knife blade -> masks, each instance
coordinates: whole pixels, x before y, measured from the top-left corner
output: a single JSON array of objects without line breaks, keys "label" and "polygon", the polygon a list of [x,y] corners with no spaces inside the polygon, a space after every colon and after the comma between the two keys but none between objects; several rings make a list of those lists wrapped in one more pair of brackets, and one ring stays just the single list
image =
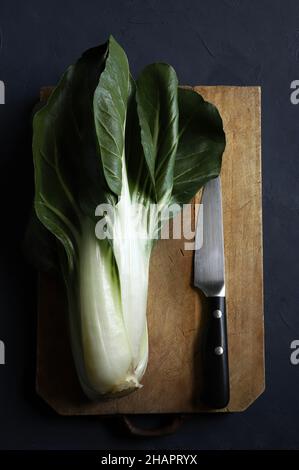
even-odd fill
[{"label": "knife blade", "polygon": [[[229,376],[227,335],[225,289],[225,266],[221,185],[220,176],[209,181],[204,187],[202,199],[202,219],[198,218],[195,239],[194,274],[194,285],[202,291],[207,298],[207,317],[205,333],[205,339],[203,343],[203,402],[213,408],[224,408],[229,403]],[[200,238],[201,246],[197,243]]]}]

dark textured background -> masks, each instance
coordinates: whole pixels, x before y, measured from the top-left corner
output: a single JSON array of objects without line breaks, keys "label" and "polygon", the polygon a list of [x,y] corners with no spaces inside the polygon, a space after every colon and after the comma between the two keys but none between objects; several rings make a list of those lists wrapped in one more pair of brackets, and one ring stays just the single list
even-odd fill
[{"label": "dark textured background", "polygon": [[[1,49],[0,54],[0,79],[6,83],[6,104],[0,107],[1,164],[0,179],[1,251],[0,338],[6,342],[7,365],[0,367],[0,449],[31,449],[182,448],[190,449],[299,448],[299,438],[296,430],[299,417],[299,366],[290,366],[290,341],[299,337],[299,255],[297,246],[299,226],[299,106],[290,104],[290,81],[299,78],[299,1],[223,0],[150,0],[144,1],[128,0],[42,1],[0,0]],[[99,419],[58,417],[34,395],[35,333],[35,274],[26,264],[21,256],[20,246],[32,197],[32,179],[30,113],[41,85],[55,84],[62,71],[86,49],[106,40],[110,32],[115,36],[127,51],[134,74],[151,61],[167,61],[175,67],[181,84],[262,85],[263,186],[266,353],[267,391],[244,413],[226,416],[199,416],[190,418],[176,435],[159,439],[137,440],[119,437]]]}]

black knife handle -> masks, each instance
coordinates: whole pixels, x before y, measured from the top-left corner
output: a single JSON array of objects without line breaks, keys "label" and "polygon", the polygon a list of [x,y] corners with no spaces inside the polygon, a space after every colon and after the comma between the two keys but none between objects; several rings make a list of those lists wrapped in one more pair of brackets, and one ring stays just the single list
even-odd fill
[{"label": "black knife handle", "polygon": [[205,339],[203,343],[203,394],[202,399],[204,403],[213,408],[222,408],[226,407],[229,401],[229,378],[228,355],[227,335],[226,314],[226,304],[225,297],[207,297],[208,304],[207,321],[205,335]]}]

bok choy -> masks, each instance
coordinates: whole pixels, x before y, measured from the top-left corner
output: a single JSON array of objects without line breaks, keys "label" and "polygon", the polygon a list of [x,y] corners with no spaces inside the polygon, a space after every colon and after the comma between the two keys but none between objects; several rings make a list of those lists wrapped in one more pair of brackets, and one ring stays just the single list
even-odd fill
[{"label": "bok choy", "polygon": [[146,66],[135,82],[131,76],[125,52],[111,35],[107,44],[86,51],[76,63],[68,68],[46,103],[33,117],[33,149],[35,180],[34,216],[30,230],[31,243],[40,268],[58,269],[63,278],[68,301],[70,337],[74,360],[80,382],[87,396],[92,399],[122,395],[139,388],[148,361],[148,337],[146,316],[149,264],[152,249],[161,229],[161,214],[174,204],[179,208],[190,200],[205,183],[219,174],[225,141],[221,118],[216,108],[191,89],[179,88],[175,70],[167,64],[159,63]]}]

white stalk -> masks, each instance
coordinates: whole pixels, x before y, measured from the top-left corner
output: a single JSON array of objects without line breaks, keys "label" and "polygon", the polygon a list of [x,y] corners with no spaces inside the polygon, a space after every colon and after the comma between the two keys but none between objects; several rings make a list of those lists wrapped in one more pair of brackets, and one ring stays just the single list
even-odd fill
[{"label": "white stalk", "polygon": [[147,229],[144,219],[143,214],[130,195],[125,165],[123,165],[122,176],[122,190],[120,199],[115,209],[113,224],[113,250],[118,268],[121,290],[121,296],[123,317],[132,355],[134,368],[144,371],[146,367],[146,363],[140,363],[140,358],[144,345],[144,335],[147,330],[147,321],[146,317],[148,284],[149,264],[152,244],[148,237]]},{"label": "white stalk", "polygon": [[[147,365],[148,355],[148,341],[146,315],[149,261],[150,251],[147,241],[123,237],[113,240],[113,251],[108,241],[98,240],[95,235],[93,223],[86,219],[82,225],[82,236],[80,246],[79,267],[78,271],[79,291],[75,292],[72,284],[69,300],[80,297],[78,302],[71,301],[70,309],[71,333],[75,360],[81,383],[88,396],[93,399],[101,396],[118,394],[141,387],[140,382]],[[125,220],[124,206],[120,204],[116,211],[115,230],[120,231],[123,236],[128,233],[126,228],[124,234],[120,227],[130,227],[129,219]],[[113,256],[118,264],[116,268]]]},{"label": "white stalk", "polygon": [[[94,223],[86,218],[82,223],[82,230],[79,251],[78,282],[73,283],[69,294],[70,326],[75,362],[82,386],[89,397],[93,399],[103,396],[119,395],[140,387],[140,382],[145,371],[148,359],[147,301],[149,266],[152,243],[148,233],[148,208],[141,212],[130,195],[125,167],[123,167],[122,192],[118,204],[114,207],[113,218],[109,220],[109,233],[114,237],[111,241],[96,239]],[[155,220],[150,220],[150,227],[155,227]],[[74,291],[79,284],[79,292]],[[79,294],[79,301],[75,302],[71,299],[78,299]],[[155,211],[151,219],[156,217]]]}]

